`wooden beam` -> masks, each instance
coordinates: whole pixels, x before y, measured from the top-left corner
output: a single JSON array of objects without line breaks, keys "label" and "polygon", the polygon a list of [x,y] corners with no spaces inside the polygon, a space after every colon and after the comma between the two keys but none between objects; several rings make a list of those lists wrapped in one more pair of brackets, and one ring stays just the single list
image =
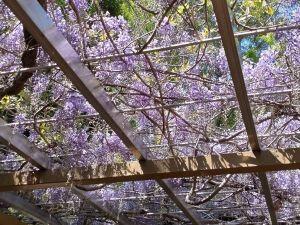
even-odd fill
[{"label": "wooden beam", "polygon": [[[88,68],[82,63],[79,56],[55,26],[44,10],[36,0],[3,0],[6,4],[20,20],[26,28],[41,45],[60,68],[87,100],[110,126],[134,155],[139,160],[146,160],[148,151],[145,144],[140,137],[135,135],[128,122],[120,112],[116,108],[114,104],[101,86],[98,81]],[[192,209],[188,209],[188,205],[184,202],[178,199],[175,194],[169,197],[178,203],[181,202],[178,206],[191,221],[195,225],[201,224],[196,211]],[[170,190],[171,185],[170,181],[163,180],[159,183],[164,183],[163,188],[167,193],[177,193],[172,189]]]},{"label": "wooden beam", "polygon": [[[1,127],[0,130],[0,143],[7,146],[20,155],[32,164],[37,167],[41,169],[47,169],[51,168],[50,158],[44,153],[38,149],[32,144],[28,141],[26,137],[20,134],[14,133],[13,132],[12,128],[8,127]],[[4,120],[0,118],[0,125],[5,124]]]},{"label": "wooden beam", "polygon": [[137,161],[115,164],[82,167],[78,167],[68,170],[61,168],[53,170],[41,171],[19,172],[0,174],[0,191],[15,190],[23,190],[66,186],[73,185],[85,185],[105,183],[124,182],[136,180],[141,180],[174,178],[198,176],[204,176],[243,173],[260,172],[300,169],[300,148],[296,149],[285,149],[287,150],[278,149],[266,151],[256,152],[249,151],[245,152],[216,155],[212,155],[193,157],[184,157],[159,160],[150,160],[142,162]]},{"label": "wooden beam", "polygon": [[116,222],[118,224],[123,225],[127,225],[131,224],[132,225],[136,224],[136,223],[125,216],[117,212],[114,206],[107,202],[97,201],[97,200],[99,197],[94,194],[93,193],[81,190],[75,187],[72,187],[72,191],[77,195],[83,200],[87,201],[90,204],[96,209],[103,212],[110,218]]},{"label": "wooden beam", "polygon": [[81,93],[100,115],[105,120],[121,139],[124,143],[133,153],[138,160],[146,158],[145,146],[139,139],[134,136],[129,124],[124,117],[116,108],[114,104],[110,99],[99,82],[89,69],[82,63],[80,57],[64,37],[58,30],[55,25],[40,4],[35,0],[4,0],[5,4],[9,7],[20,20],[26,28],[39,43],[50,56]]},{"label": "wooden beam", "polygon": [[0,225],[27,225],[16,218],[16,217],[9,215],[1,213],[0,214]]},{"label": "wooden beam", "polygon": [[[229,13],[228,6],[226,0],[212,0],[214,11],[216,16],[219,29],[224,48],[232,78],[234,84],[235,90],[242,116],[245,126],[249,141],[252,151],[259,152],[261,151],[254,122],[245,84],[242,70],[240,57],[233,31]],[[273,225],[277,225],[276,211],[275,212],[268,181],[266,174],[262,173],[259,173],[259,177],[261,182],[264,194],[268,208],[271,219]]]},{"label": "wooden beam", "polygon": [[[20,211],[37,220],[42,223],[50,225],[55,225],[64,224],[60,222],[55,218],[55,217],[32,204],[26,200],[15,194],[7,192],[2,192],[4,193],[0,193],[0,201],[2,201],[10,205],[14,208]],[[8,223],[7,223],[5,224],[10,224]]]},{"label": "wooden beam", "polygon": [[268,179],[266,175],[266,173],[258,173],[258,176],[260,180],[262,188],[263,193],[265,197],[266,202],[272,224],[273,225],[274,225],[278,224],[277,217],[273,202],[269,184]]},{"label": "wooden beam", "polygon": [[214,10],[217,20],[218,26],[228,63],[229,68],[231,73],[232,81],[233,81],[237,99],[238,100],[242,116],[246,129],[249,140],[253,151],[259,151],[259,145],[254,124],[253,121],[251,109],[243,76],[243,74],[238,51],[235,38],[233,32],[231,21],[226,0],[212,0]]}]

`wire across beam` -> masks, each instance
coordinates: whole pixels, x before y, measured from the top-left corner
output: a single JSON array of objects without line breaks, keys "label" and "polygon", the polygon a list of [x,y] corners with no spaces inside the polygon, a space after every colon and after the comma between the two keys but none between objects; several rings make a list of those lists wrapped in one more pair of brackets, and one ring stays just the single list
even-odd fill
[{"label": "wire across beam", "polygon": [[[136,108],[120,109],[120,112],[125,113],[133,113],[143,111],[147,111],[160,109],[164,109],[175,108],[177,107],[198,104],[202,104],[214,102],[235,101],[236,101],[236,97],[231,95],[228,96],[221,97],[210,99],[205,99],[189,101],[182,102],[170,104],[160,105],[151,105],[149,106]],[[86,119],[98,117],[100,116],[99,113],[91,113],[93,114],[79,115],[74,117],[64,118],[48,118],[33,120],[25,120],[21,122],[16,122],[4,124],[0,124],[0,128],[2,127],[6,127],[6,126],[10,127],[22,125],[30,125],[44,123],[55,123],[59,121],[64,121],[78,119]],[[296,88],[298,89],[288,89],[276,91],[270,91],[263,93],[256,92],[248,94],[248,98],[252,98],[268,96],[275,96],[287,94],[292,94],[299,93],[300,89]]]},{"label": "wire across beam", "polygon": [[25,190],[66,186],[83,184],[84,185],[133,181],[138,180],[142,180],[174,178],[198,176],[205,176],[244,173],[261,172],[284,170],[289,170],[300,169],[300,148],[293,149],[275,149],[266,151],[256,152],[249,151],[245,152],[193,157],[183,157],[158,160],[137,161],[115,164],[87,166],[88,167],[78,167],[70,169],[60,168],[53,170],[41,171],[19,172],[0,174],[0,191],[16,190]]}]

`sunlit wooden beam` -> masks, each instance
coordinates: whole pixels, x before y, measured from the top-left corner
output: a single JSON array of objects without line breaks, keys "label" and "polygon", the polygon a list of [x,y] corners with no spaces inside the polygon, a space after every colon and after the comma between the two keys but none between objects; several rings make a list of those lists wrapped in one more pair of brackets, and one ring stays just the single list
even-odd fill
[{"label": "sunlit wooden beam", "polygon": [[300,169],[300,148],[295,149],[287,149],[283,150],[279,149],[257,152],[257,153],[250,151],[245,152],[215,155],[211,155],[194,157],[184,157],[159,160],[150,160],[142,162],[137,161],[115,164],[80,167],[73,168],[69,170],[63,168],[59,168],[54,170],[8,173],[0,175],[0,191],[15,190],[37,189],[41,188],[58,187],[83,184],[85,185],[105,183],[126,182],[126,181],[174,178],[198,176],[204,176],[243,173],[260,172]]}]

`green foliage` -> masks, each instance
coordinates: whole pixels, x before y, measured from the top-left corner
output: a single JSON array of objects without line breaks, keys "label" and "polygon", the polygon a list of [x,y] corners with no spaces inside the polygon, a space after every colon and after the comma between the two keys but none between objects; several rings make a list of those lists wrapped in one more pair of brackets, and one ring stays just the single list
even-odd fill
[{"label": "green foliage", "polygon": [[[247,12],[252,16],[258,17],[265,16],[272,16],[275,12],[275,10],[272,4],[265,0],[246,0],[243,2],[243,6],[246,8],[246,12]],[[277,2],[277,0],[276,0],[272,2],[274,3],[273,4]]]},{"label": "green foliage", "polygon": [[66,0],[57,0],[55,1],[57,5],[61,7],[65,7],[67,4]]},{"label": "green foliage", "polygon": [[220,115],[216,117],[215,121],[215,125],[218,127],[223,127],[225,123],[225,120],[223,115]]},{"label": "green foliage", "polygon": [[0,102],[0,117],[3,119],[8,122],[13,122],[13,120],[18,109],[19,102],[16,102],[17,97],[4,96]]},{"label": "green foliage", "polygon": [[220,114],[215,120],[215,125],[218,127],[223,128],[227,128],[229,129],[234,128],[234,127],[236,123],[238,118],[237,117],[236,110],[234,109],[232,109],[228,111],[230,112]]},{"label": "green foliage", "polygon": [[229,128],[233,128],[235,125],[237,121],[237,119],[236,110],[234,109],[232,109],[227,113],[226,117],[226,121],[227,125]]},{"label": "green foliage", "polygon": [[100,2],[100,6],[103,11],[107,11],[109,12],[111,16],[118,16],[122,15],[125,19],[129,20],[132,19],[133,11],[132,6],[131,8],[132,1],[118,0],[103,0],[101,1]]},{"label": "green foliage", "polygon": [[92,15],[96,13],[97,12],[97,8],[96,3],[92,2],[89,4],[89,6],[87,12],[89,15]]},{"label": "green foliage", "polygon": [[258,48],[252,47],[254,48],[251,48],[247,51],[245,52],[245,56],[250,59],[254,62],[258,62],[259,58],[259,53],[257,49]]},{"label": "green foliage", "polygon": [[244,52],[244,56],[256,63],[257,61],[258,63],[260,56],[260,52],[261,54],[262,50],[266,49],[269,47],[273,48],[277,48],[278,47],[277,42],[273,33],[269,33],[271,34],[261,35],[256,37],[252,39],[249,39],[248,42],[251,43],[250,47]]},{"label": "green foliage", "polygon": [[10,28],[9,26],[2,26],[4,27],[0,27],[0,35],[8,33]]},{"label": "green foliage", "polygon": [[120,88],[109,86],[107,86],[103,89],[105,89],[105,91],[111,94],[116,93],[118,92]]},{"label": "green foliage", "polygon": [[275,44],[276,42],[274,33],[270,33],[268,34],[259,36],[258,38],[260,39],[270,46],[276,45]]},{"label": "green foliage", "polygon": [[109,12],[111,16],[117,16],[121,15],[121,8],[122,0],[103,0],[100,2],[100,6],[103,11],[107,11]]},{"label": "green foliage", "polygon": [[138,123],[135,119],[131,118],[129,121],[130,124],[132,128],[137,128],[138,127]]},{"label": "green foliage", "polygon": [[123,0],[121,5],[120,6],[121,14],[119,15],[121,15],[128,21],[134,21],[134,8],[131,6],[134,4],[133,1],[125,1]]}]

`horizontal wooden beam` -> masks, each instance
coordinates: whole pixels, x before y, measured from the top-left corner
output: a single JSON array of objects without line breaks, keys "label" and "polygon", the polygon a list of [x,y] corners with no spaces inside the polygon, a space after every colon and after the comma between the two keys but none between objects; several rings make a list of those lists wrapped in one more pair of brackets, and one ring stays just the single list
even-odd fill
[{"label": "horizontal wooden beam", "polygon": [[[0,193],[0,201],[2,201],[10,205],[14,208],[26,214],[30,217],[35,219],[44,224],[53,225],[60,225],[65,224],[58,220],[53,216],[47,212],[41,209],[24,199],[17,195],[13,193],[6,192],[4,193]],[[5,223],[8,224],[10,223]]]},{"label": "horizontal wooden beam", "polygon": [[[1,127],[0,132],[0,143],[7,146],[27,160],[29,162],[35,166],[41,169],[49,169],[51,164],[50,159],[47,155],[38,149],[32,144],[28,141],[26,137],[22,135],[17,133],[13,133],[13,132],[12,128],[8,127]],[[6,123],[4,120],[0,118],[0,125]]]},{"label": "horizontal wooden beam", "polygon": [[135,161],[117,164],[103,165],[97,165],[85,167],[79,167],[68,170],[61,168],[53,170],[8,173],[0,175],[0,191],[33,189],[68,186],[72,184],[85,184],[83,185],[106,183],[123,182],[137,180],[141,180],[173,178],[200,176],[229,174],[259,172],[300,169],[300,148],[295,149],[287,149],[283,150],[279,149],[266,151],[256,152],[249,151],[245,152],[216,155],[212,155],[193,157],[188,157],[174,158],[159,160],[150,160],[142,162]]}]

